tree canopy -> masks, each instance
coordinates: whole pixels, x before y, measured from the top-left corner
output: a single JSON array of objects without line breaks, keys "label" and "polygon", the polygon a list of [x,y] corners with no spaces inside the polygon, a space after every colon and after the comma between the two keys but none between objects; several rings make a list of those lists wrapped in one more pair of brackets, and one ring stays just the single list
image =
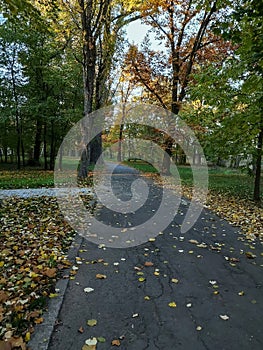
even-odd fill
[{"label": "tree canopy", "polygon": [[[1,162],[16,161],[18,169],[27,164],[37,165],[42,163],[45,169],[53,169],[55,157],[62,139],[73,123],[97,109],[119,101],[126,103],[132,101],[156,104],[181,116],[193,129],[203,146],[208,160],[214,164],[225,164],[228,160],[233,167],[245,160],[249,170],[255,177],[254,200],[260,200],[260,180],[262,157],[263,122],[262,117],[262,72],[263,68],[262,51],[263,36],[262,29],[262,0],[178,0],[146,1],[132,0],[123,2],[118,0],[99,1],[95,0],[0,0],[0,7],[2,15],[0,29],[0,44],[1,58],[0,63],[1,97],[0,140]],[[85,178],[89,163],[98,161],[103,145],[102,139],[114,140],[106,131],[104,135],[99,134],[82,153],[79,175]],[[147,25],[149,31],[142,43],[128,44],[124,31],[132,21],[139,21]],[[164,162],[163,169],[169,174],[169,157],[173,157],[185,162],[182,149],[163,134],[158,140],[169,156]],[[115,131],[115,139],[126,137],[122,122],[119,131]],[[119,149],[119,161],[123,157]]]}]

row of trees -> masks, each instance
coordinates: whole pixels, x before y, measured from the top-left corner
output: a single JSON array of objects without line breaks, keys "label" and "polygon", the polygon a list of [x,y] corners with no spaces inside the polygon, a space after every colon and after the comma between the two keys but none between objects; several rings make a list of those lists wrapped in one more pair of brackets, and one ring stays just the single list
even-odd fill
[{"label": "row of trees", "polygon": [[[1,156],[3,160],[7,158],[9,152],[13,152],[19,167],[28,157],[34,163],[38,163],[42,149],[45,160],[45,168],[53,168],[56,151],[66,132],[75,121],[102,107],[117,101],[127,102],[133,99],[162,106],[185,119],[195,131],[209,160],[239,156],[250,157],[255,173],[255,200],[260,200],[260,182],[263,128],[262,113],[262,0],[164,0],[132,1],[104,0],[31,0],[25,1],[14,0],[0,2],[7,19],[2,21],[0,48],[2,52],[1,69]],[[124,29],[127,24],[139,18],[148,25],[155,38],[155,43],[162,43],[159,50],[146,38],[142,46],[135,45],[126,46]],[[87,165],[97,160],[101,152],[102,138],[100,133],[82,153],[79,175],[84,178],[87,174]],[[171,157],[174,151],[174,140],[162,134],[161,140],[162,146]],[[116,133],[116,140],[123,138],[124,126],[121,122],[120,131]],[[169,156],[164,161],[163,170],[169,173]]]}]

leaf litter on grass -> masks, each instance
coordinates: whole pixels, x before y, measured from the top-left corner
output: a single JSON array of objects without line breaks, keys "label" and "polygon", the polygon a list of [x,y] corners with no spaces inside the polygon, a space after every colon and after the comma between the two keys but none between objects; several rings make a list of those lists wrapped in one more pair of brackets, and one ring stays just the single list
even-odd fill
[{"label": "leaf litter on grass", "polygon": [[[233,225],[239,227],[244,237],[250,240],[258,239],[263,240],[263,208],[259,206],[254,202],[248,198],[243,198],[229,194],[228,192],[219,192],[215,190],[209,190],[206,200],[206,208],[210,210]],[[181,185],[180,190],[182,192],[182,196],[191,200],[192,196],[192,186]],[[177,186],[171,184],[169,178],[163,179],[161,185],[165,184],[165,187],[177,192],[178,190]],[[160,183],[159,177],[154,174],[152,177],[156,183]]]},{"label": "leaf litter on grass", "polygon": [[56,281],[61,275],[63,269],[67,268],[72,265],[67,259],[66,252],[72,242],[74,231],[64,220],[60,212],[55,198],[47,197],[41,197],[32,199],[25,199],[13,198],[2,200],[0,208],[0,221],[1,225],[0,240],[1,247],[0,258],[0,339],[5,342],[0,345],[16,348],[26,349],[26,344],[34,330],[35,325],[43,322],[43,313],[45,309],[47,300],[58,295],[54,287]]}]

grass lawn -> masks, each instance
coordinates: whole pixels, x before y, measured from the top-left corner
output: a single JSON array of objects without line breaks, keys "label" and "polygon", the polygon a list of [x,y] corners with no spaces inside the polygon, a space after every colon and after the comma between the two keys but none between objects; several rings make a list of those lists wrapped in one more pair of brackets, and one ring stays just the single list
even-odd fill
[{"label": "grass lawn", "polygon": [[[224,193],[225,195],[236,196],[243,198],[252,198],[253,190],[253,177],[247,175],[241,172],[240,170],[224,168],[209,168],[209,190],[215,192],[220,193]],[[180,175],[181,181],[183,185],[191,187],[193,185],[193,181],[192,170],[190,166],[178,166],[177,168]],[[138,161],[128,161],[124,163],[141,171],[151,173],[159,173],[154,167],[147,163]]]},{"label": "grass lawn", "polygon": [[[27,167],[18,171],[13,164],[0,164],[0,189],[8,189],[31,188],[54,187],[54,171],[47,171],[40,169],[36,167]],[[76,159],[69,159],[67,163],[66,162],[67,169],[76,170]],[[87,185],[90,186],[91,182],[89,178],[83,185]],[[93,171],[94,166],[90,166],[88,170]],[[65,178],[65,183],[67,180]]]},{"label": "grass lawn", "polygon": [[0,171],[0,189],[8,189],[29,188],[50,187],[54,187],[54,176],[53,171],[33,170],[11,170],[10,171],[6,170]]}]

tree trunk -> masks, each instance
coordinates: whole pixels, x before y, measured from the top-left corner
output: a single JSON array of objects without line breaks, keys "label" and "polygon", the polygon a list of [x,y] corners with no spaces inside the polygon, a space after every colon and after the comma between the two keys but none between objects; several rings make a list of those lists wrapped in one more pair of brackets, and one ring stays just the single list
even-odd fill
[{"label": "tree trunk", "polygon": [[47,153],[47,126],[45,122],[44,124],[43,140],[44,144],[44,169],[47,170],[48,170],[48,166]]},{"label": "tree trunk", "polygon": [[54,126],[54,122],[52,119],[51,124],[51,134],[50,149],[50,153],[49,168],[50,170],[54,170],[55,160],[55,139]]},{"label": "tree trunk", "polygon": [[34,144],[34,163],[35,165],[39,165],[40,163],[41,143],[42,125],[41,121],[39,120],[37,120],[36,127],[35,139]]},{"label": "tree trunk", "polygon": [[261,167],[262,157],[263,137],[263,126],[262,126],[258,136],[257,146],[256,155],[256,163],[254,189],[254,195],[253,197],[254,201],[259,202],[261,201],[260,191],[261,177]]},{"label": "tree trunk", "polygon": [[[82,48],[83,52],[83,75],[84,97],[84,117],[88,117],[88,115],[92,112],[93,106],[94,86],[95,80],[96,58],[96,40],[93,36],[92,23],[92,15],[93,9],[88,7],[84,0],[80,0],[79,2],[81,9],[82,35],[83,33],[83,44]],[[88,173],[88,166],[90,162],[90,146],[86,145],[87,150],[83,150],[81,154],[80,165],[78,171],[78,176],[83,179],[87,177]],[[90,139],[92,125],[88,126],[83,126],[84,133],[82,142],[85,142],[85,138]],[[84,134],[88,132],[88,135]],[[92,6],[92,3],[89,4]]]},{"label": "tree trunk", "polygon": [[122,147],[123,131],[124,126],[123,122],[120,126],[119,134],[118,147],[117,161],[120,162],[122,161]]},{"label": "tree trunk", "polygon": [[90,151],[90,164],[96,164],[98,161],[101,155],[102,151],[102,143],[101,132],[99,132],[93,139],[90,143],[89,145]]},{"label": "tree trunk", "polygon": [[5,163],[8,163],[8,149],[6,145],[4,148],[4,159]]},{"label": "tree trunk", "polygon": [[24,168],[25,166],[25,152],[23,139],[21,137],[21,148],[22,162]]},{"label": "tree trunk", "polygon": [[59,167],[59,171],[60,171],[64,170],[62,168],[63,152],[63,143],[62,143],[59,150],[59,164],[58,169]]},{"label": "tree trunk", "polygon": [[125,104],[123,104],[122,109],[122,117],[120,127],[119,133],[118,148],[117,161],[121,162],[122,160],[122,145],[123,135],[124,123],[126,111],[125,108]]},{"label": "tree trunk", "polygon": [[21,162],[20,147],[20,135],[18,135],[17,146],[16,150],[17,158],[17,169],[20,170],[21,168]]},{"label": "tree trunk", "polygon": [[164,150],[165,152],[163,160],[162,169],[162,173],[165,175],[171,175],[170,169],[172,153],[173,149],[173,144],[174,142],[172,138],[171,137],[167,137],[167,138],[165,141],[165,148]]}]

